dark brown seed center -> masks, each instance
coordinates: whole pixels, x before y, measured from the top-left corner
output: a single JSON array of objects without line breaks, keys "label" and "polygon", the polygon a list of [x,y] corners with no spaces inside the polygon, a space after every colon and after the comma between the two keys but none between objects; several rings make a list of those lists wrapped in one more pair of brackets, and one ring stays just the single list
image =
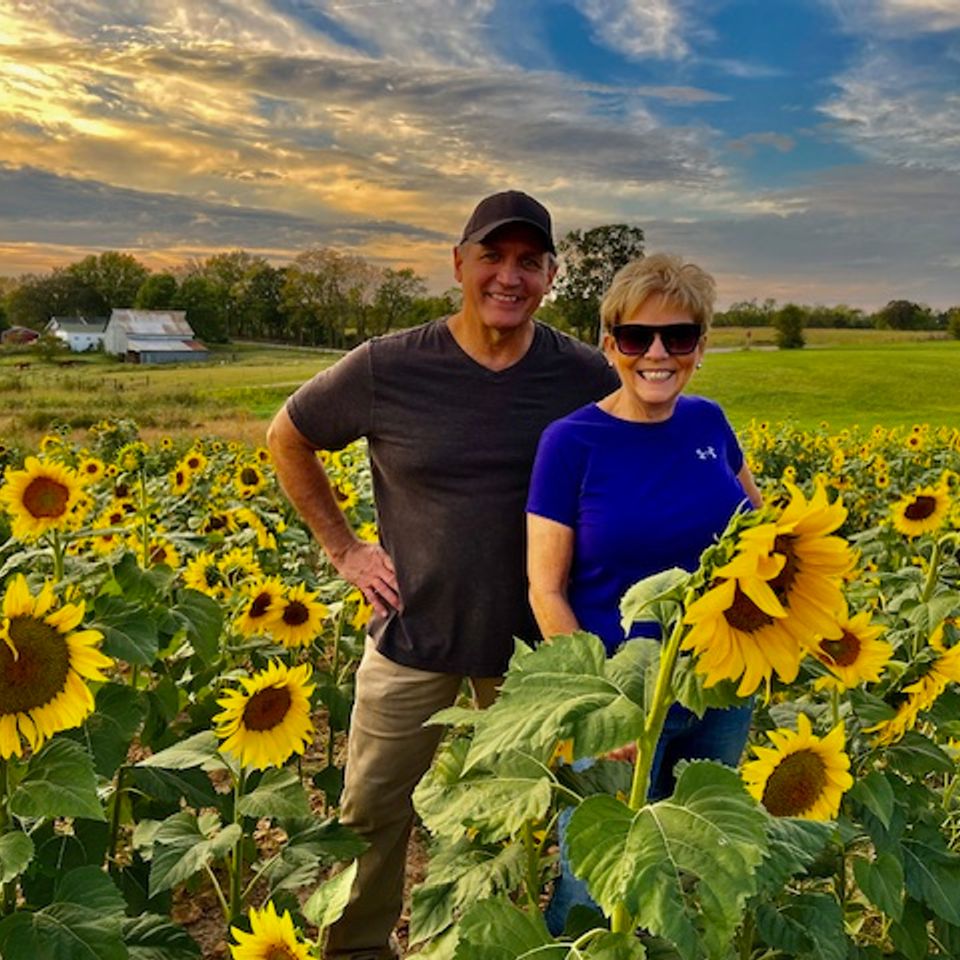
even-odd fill
[{"label": "dark brown seed center", "polygon": [[28,484],[23,494],[23,505],[34,518],[56,518],[64,515],[69,497],[69,490],[64,484],[47,477],[36,477]]},{"label": "dark brown seed center", "polygon": [[282,618],[287,625],[294,626],[300,626],[309,620],[309,611],[305,605],[299,601],[293,600],[288,602],[284,610]]},{"label": "dark brown seed center", "polygon": [[834,666],[848,666],[856,662],[861,650],[861,643],[859,638],[845,629],[841,638],[829,640],[830,639],[821,640],[819,645],[820,649]]},{"label": "dark brown seed center", "polygon": [[249,486],[254,486],[259,482],[260,478],[259,474],[254,468],[246,467],[241,471],[240,478],[242,483]]},{"label": "dark brown seed center", "polygon": [[19,655],[15,657],[7,642],[0,642],[0,715],[27,712],[48,703],[64,690],[70,667],[69,649],[62,635],[47,623],[30,616],[11,617],[9,629],[10,638]]},{"label": "dark brown seed center", "polygon": [[905,508],[904,515],[908,520],[920,521],[928,518],[935,512],[936,506],[936,499],[927,495],[919,495]]},{"label": "dark brown seed center", "polygon": [[259,732],[272,729],[282,723],[287,714],[292,702],[291,694],[286,686],[267,688],[256,693],[248,700],[243,712],[243,723],[246,728],[252,731]]},{"label": "dark brown seed center", "polygon": [[773,622],[773,618],[768,615],[743,593],[738,585],[736,589],[733,601],[728,609],[724,611],[723,615],[732,628],[746,633],[752,633]]},{"label": "dark brown seed center", "polygon": [[264,616],[267,612],[271,603],[271,595],[267,592],[262,592],[255,597],[250,606],[248,616],[251,618],[258,618]]},{"label": "dark brown seed center", "polygon": [[811,750],[801,750],[782,759],[767,781],[761,802],[772,815],[780,817],[797,817],[809,811],[821,796],[826,784],[826,771],[822,758]]}]

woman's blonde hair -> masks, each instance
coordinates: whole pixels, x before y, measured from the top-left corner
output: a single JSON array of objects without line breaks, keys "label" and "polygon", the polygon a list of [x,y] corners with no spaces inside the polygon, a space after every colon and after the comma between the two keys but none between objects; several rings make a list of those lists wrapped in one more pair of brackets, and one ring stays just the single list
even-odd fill
[{"label": "woman's blonde hair", "polygon": [[694,263],[685,263],[679,256],[663,253],[656,253],[630,262],[618,271],[601,302],[600,313],[604,331],[609,333],[612,327],[629,319],[651,295],[660,294],[666,300],[690,313],[694,321],[702,325],[705,333],[710,327],[716,295],[716,285],[712,276]]}]

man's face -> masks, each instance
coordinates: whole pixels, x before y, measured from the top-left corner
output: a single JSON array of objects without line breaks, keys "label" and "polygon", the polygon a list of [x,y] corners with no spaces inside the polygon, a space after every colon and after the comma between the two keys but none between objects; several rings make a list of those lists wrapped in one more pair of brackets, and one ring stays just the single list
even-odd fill
[{"label": "man's face", "polygon": [[556,269],[553,260],[545,249],[543,235],[535,228],[522,224],[508,224],[489,235],[482,243],[468,243],[454,249],[455,278],[461,283],[463,292],[463,315],[468,321],[477,322],[488,328],[505,331],[517,328],[529,321],[550,286]]}]

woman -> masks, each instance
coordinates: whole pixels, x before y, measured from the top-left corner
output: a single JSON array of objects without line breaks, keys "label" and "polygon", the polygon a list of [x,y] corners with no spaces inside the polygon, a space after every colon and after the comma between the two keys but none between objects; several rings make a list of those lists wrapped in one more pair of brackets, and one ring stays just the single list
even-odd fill
[{"label": "woman", "polygon": [[[528,566],[531,605],[544,638],[583,629],[599,635],[610,655],[630,636],[658,636],[656,624],[637,624],[627,638],[620,625],[619,601],[628,588],[647,575],[672,567],[695,570],[703,550],[723,531],[733,512],[761,504],[761,497],[732,429],[718,405],[703,398],[681,395],[702,359],[716,295],[714,280],[698,266],[661,253],[628,264],[618,272],[601,304],[604,352],[622,382],[614,393],[552,424],[542,435],[532,475],[528,506]],[[651,775],[650,799],[668,796],[673,790],[673,767],[678,759],[711,759],[737,764],[749,729],[750,709],[709,710],[702,719],[676,704],[668,716]],[[590,903],[585,886],[568,872],[565,857],[547,918],[552,933],[561,933],[570,905]]]}]

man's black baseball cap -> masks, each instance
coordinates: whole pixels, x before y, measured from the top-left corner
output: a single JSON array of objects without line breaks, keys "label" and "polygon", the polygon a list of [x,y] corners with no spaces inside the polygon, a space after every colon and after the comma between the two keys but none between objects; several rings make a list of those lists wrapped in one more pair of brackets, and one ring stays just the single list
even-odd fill
[{"label": "man's black baseball cap", "polygon": [[498,228],[511,223],[524,223],[533,226],[543,234],[546,250],[555,255],[556,251],[552,236],[552,224],[550,214],[544,206],[532,197],[520,191],[509,190],[488,196],[479,203],[473,212],[464,229],[461,242],[481,242]]}]

